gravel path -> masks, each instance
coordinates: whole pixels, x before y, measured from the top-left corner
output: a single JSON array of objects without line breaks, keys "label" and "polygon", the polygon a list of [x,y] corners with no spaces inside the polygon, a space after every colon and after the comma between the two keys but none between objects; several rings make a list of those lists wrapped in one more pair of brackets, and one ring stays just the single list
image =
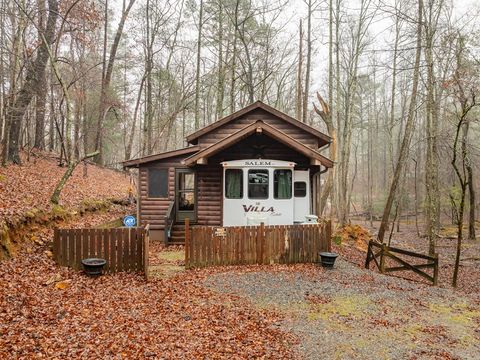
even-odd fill
[{"label": "gravel path", "polygon": [[285,316],[279,328],[296,334],[299,339],[298,351],[301,356],[308,359],[480,359],[480,300],[437,287],[433,287],[368,271],[343,260],[339,259],[334,270],[327,270],[311,265],[238,268],[221,273],[213,274],[205,280],[205,285],[219,292],[232,293],[248,299],[258,307],[277,310]]}]

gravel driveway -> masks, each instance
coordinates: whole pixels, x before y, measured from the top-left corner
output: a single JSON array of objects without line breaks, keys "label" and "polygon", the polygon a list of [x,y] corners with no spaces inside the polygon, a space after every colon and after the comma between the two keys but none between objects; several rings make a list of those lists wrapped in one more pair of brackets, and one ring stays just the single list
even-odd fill
[{"label": "gravel driveway", "polygon": [[449,290],[416,283],[406,280],[383,275],[363,269],[344,260],[338,259],[334,270],[326,270],[313,265],[307,265],[235,268],[211,275],[205,281],[206,286],[218,292],[232,293],[248,299],[257,307],[277,310],[283,314],[284,320],[277,324],[281,329],[294,333],[299,339],[298,352],[301,357],[310,359],[480,359],[480,299]]}]

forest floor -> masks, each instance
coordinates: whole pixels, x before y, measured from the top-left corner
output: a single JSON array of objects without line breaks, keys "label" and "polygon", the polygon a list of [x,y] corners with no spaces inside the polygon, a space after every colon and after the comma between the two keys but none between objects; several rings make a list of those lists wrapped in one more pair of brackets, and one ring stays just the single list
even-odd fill
[{"label": "forest floor", "polygon": [[[59,205],[54,205],[50,202],[50,198],[57,184],[67,168],[58,166],[58,158],[55,154],[46,152],[33,152],[29,154],[21,153],[22,165],[9,165],[5,167],[0,167],[0,261],[15,254],[18,246],[22,243],[42,243],[49,240],[53,226],[61,226],[64,220],[76,218],[75,227],[89,226],[89,222],[94,221],[101,222],[107,219],[112,219],[113,214],[119,218],[134,211],[134,206],[130,205],[129,196],[134,194],[135,185],[131,183],[130,176],[119,171],[103,168],[90,163],[80,164],[68,180],[61,194]],[[94,212],[96,217],[82,216]]]},{"label": "forest floor", "polygon": [[220,292],[237,295],[250,301],[258,308],[274,310],[283,316],[283,320],[276,324],[279,329],[295,334],[299,342],[297,349],[299,356],[308,359],[477,359],[480,352],[480,303],[478,298],[444,289],[380,274],[360,267],[341,258],[337,260],[334,270],[325,270],[314,265],[239,268],[212,275],[205,282],[206,286]]},{"label": "forest floor", "polygon": [[[50,198],[58,182],[66,171],[66,167],[58,167],[58,157],[51,153],[45,152],[33,152],[27,157],[26,153],[21,153],[22,165],[9,165],[5,167],[0,167],[0,227],[6,224],[15,224],[36,212],[41,211],[47,213],[53,211],[55,206],[50,203]],[[130,177],[122,172],[100,167],[90,163],[83,163],[77,167],[62,191],[59,206],[68,211],[75,211],[91,202],[114,200],[127,200],[130,190],[135,191],[136,187],[130,183]]]},{"label": "forest floor", "polygon": [[[480,303],[477,261],[469,259],[479,255],[477,244],[466,242],[458,289],[454,291],[449,285],[454,240],[443,239],[439,242],[441,287],[433,287],[425,283],[380,274],[376,271],[363,269],[365,253],[352,246],[334,246],[341,255],[334,270],[327,270],[315,265],[224,267],[183,271],[182,247],[163,249],[159,243],[152,243],[151,265],[158,266],[158,274],[147,282],[142,274],[122,273],[91,279],[81,272],[57,266],[52,259],[51,248],[52,226],[38,224],[28,229],[44,241],[22,241],[15,257],[0,262],[0,358],[10,359],[55,358],[116,358],[188,358],[239,359],[264,358],[275,359],[322,358],[357,359],[476,359],[480,350]],[[118,173],[119,188],[114,188],[108,176],[117,176],[98,168],[98,176],[94,175],[96,167],[88,169],[90,179],[83,180],[82,173],[76,175],[76,187],[69,188],[68,199],[63,206],[73,211],[86,197],[97,196],[102,199],[125,195],[128,179]],[[59,220],[64,227],[99,226],[117,219],[131,208],[113,204],[105,209]],[[391,244],[424,252],[425,241],[404,226],[401,235]],[[23,188],[19,188],[20,205],[30,202],[36,207],[47,206],[48,196],[36,191],[44,185],[32,186],[33,195]],[[10,167],[3,173],[0,200],[12,199],[13,179],[21,180],[21,176]],[[15,213],[7,201],[8,209],[3,214]],[[43,176],[48,177],[53,168],[45,170]],[[94,183],[98,190],[87,191]],[[38,173],[31,167],[32,176]]]},{"label": "forest floor", "polygon": [[[122,273],[92,279],[82,273],[55,265],[49,253],[49,243],[24,247],[15,258],[0,263],[0,358],[126,358],[191,358],[246,359],[257,358],[280,359],[316,359],[320,358],[359,359],[383,358],[388,359],[475,359],[480,351],[480,298],[474,295],[390,276],[364,269],[344,256],[337,260],[335,269],[327,270],[315,265],[287,265],[220,267],[179,272],[169,277],[153,277],[148,283],[142,274]],[[182,247],[163,249],[159,246],[153,264],[182,266]],[[85,216],[89,226],[99,226],[100,220],[93,214]],[[335,247],[337,251],[352,252],[353,248]]]},{"label": "forest floor", "polygon": [[[457,291],[480,296],[480,237],[475,240],[464,239],[462,242],[461,258],[458,277]],[[440,232],[441,238],[437,239],[436,248],[439,258],[439,286],[447,288],[451,288],[452,279],[457,246],[456,233],[456,228],[452,225],[444,225]],[[402,222],[400,225],[400,232],[394,231],[390,245],[394,247],[421,253],[428,254],[428,239],[418,235],[414,222]],[[356,248],[345,248],[339,250],[346,258],[360,266],[364,265],[366,253]],[[373,222],[373,226],[366,222],[355,221],[354,223],[368,229],[374,239],[376,235],[380,224],[379,222]],[[392,275],[427,283],[426,280],[411,272],[396,272],[390,274]],[[423,225],[419,223],[420,231],[423,229]],[[480,226],[477,230],[477,234],[480,234]]]}]

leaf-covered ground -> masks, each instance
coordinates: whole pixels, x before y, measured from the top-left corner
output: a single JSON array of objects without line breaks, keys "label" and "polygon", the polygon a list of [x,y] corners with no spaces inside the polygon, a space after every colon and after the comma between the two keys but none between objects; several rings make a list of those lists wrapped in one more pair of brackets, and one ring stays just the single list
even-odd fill
[{"label": "leaf-covered ground", "polygon": [[212,289],[229,294],[234,294],[248,299],[260,309],[274,309],[284,316],[279,329],[294,333],[300,341],[297,349],[301,358],[310,359],[477,359],[480,352],[480,302],[478,298],[455,292],[365,270],[343,259],[338,259],[334,270],[326,270],[314,265],[236,268],[209,277],[205,283]]},{"label": "leaf-covered ground", "polygon": [[[34,209],[47,211],[51,210],[50,197],[54,190],[57,183],[64,173],[66,168],[58,166],[58,159],[54,158],[51,153],[40,153],[32,154],[27,162],[26,154],[22,154],[23,163],[21,166],[15,165],[10,165],[6,167],[0,167],[0,228],[5,222],[14,223],[23,217]],[[67,209],[76,209],[84,202],[90,200],[127,199],[130,190],[136,188],[130,184],[130,177],[120,172],[103,168],[90,164],[86,165],[80,164],[68,181],[61,194],[60,205]]]},{"label": "leaf-covered ground", "polygon": [[[480,296],[480,238],[476,240],[463,240],[460,265],[458,279],[457,291],[468,294]],[[439,286],[451,289],[451,284],[456,253],[456,239],[452,239],[455,235],[455,228],[450,225],[442,228],[440,236],[436,243],[436,251],[439,256]],[[428,254],[428,242],[426,238],[418,236],[415,224],[412,222],[402,222],[400,226],[400,232],[393,232],[391,242],[391,246],[425,254]],[[336,249],[346,258],[360,266],[364,265],[366,254],[363,250],[364,246],[358,246],[358,243],[349,242],[346,247],[337,247]],[[392,276],[398,276],[416,281],[425,282],[426,280],[411,272],[404,271],[392,273]],[[379,222],[374,222],[372,227],[366,222],[357,222],[356,226],[359,224],[364,228],[368,229],[373,239],[376,235],[379,227]],[[423,260],[414,259],[402,256],[412,263],[423,263]],[[367,243],[368,239],[364,235],[362,242]],[[419,224],[421,232],[423,228],[423,224]],[[372,263],[370,268],[375,269]],[[477,229],[477,233],[480,233],[480,229]],[[391,266],[397,266],[392,263]]]},{"label": "leaf-covered ground", "polygon": [[[199,358],[220,359],[247,359],[256,358],[279,359],[296,359],[294,347],[297,338],[277,328],[281,319],[276,312],[257,309],[248,301],[237,296],[218,293],[202,285],[203,280],[220,269],[183,272],[176,276],[163,279],[155,278],[147,283],[141,274],[119,274],[92,279],[82,273],[58,267],[51,259],[48,244],[42,245],[30,243],[13,259],[0,262],[0,359],[14,358],[25,359],[40,358],[137,359],[141,358],[164,359],[195,359]],[[109,219],[92,214],[80,220],[90,226],[96,226],[117,216],[114,212]],[[73,227],[78,223],[68,223],[64,226]]]},{"label": "leaf-covered ground", "polygon": [[[247,302],[235,296],[219,294],[198,284],[206,273],[189,272],[167,280],[153,280],[147,283],[141,275],[121,274],[92,279],[78,272],[60,270],[40,253],[0,264],[0,358],[22,358],[29,359],[37,357],[60,358],[94,358],[98,359],[119,358],[135,359],[140,358],[225,358],[293,358],[292,345],[294,338],[272,326],[279,320],[273,312],[256,310]],[[65,285],[58,285],[60,278]]]},{"label": "leaf-covered ground", "polygon": [[[351,262],[357,256],[360,262],[363,256],[354,252],[353,248],[341,248],[345,253],[332,272],[314,265],[227,267],[182,272],[172,277],[156,278],[147,283],[141,274],[120,274],[91,279],[79,272],[57,267],[49,257],[47,246],[34,245],[14,259],[0,263],[0,358],[166,358],[249,359],[253,358],[290,359],[300,358],[313,359],[323,358],[356,359],[378,358],[393,359],[475,359],[480,350],[480,299],[476,296],[384,275],[364,269]],[[181,264],[181,247],[166,250],[152,246],[155,264]],[[96,226],[107,218],[96,218],[93,214],[85,219],[90,226]]]}]

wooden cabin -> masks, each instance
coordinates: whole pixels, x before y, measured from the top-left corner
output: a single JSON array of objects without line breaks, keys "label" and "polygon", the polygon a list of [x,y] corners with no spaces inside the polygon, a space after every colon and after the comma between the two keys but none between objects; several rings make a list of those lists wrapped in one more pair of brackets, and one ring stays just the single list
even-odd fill
[{"label": "wooden cabin", "polygon": [[319,131],[259,101],[258,101],[197,131],[187,137],[188,147],[123,162],[124,168],[138,168],[138,190],[137,215],[138,223],[143,226],[150,224],[151,239],[163,241],[167,244],[184,243],[184,222],[187,217],[192,224],[219,226],[250,225],[261,223],[286,225],[305,221],[305,216],[316,212],[320,191],[320,174],[333,166],[333,162],[319,152],[330,144],[331,138]]}]

